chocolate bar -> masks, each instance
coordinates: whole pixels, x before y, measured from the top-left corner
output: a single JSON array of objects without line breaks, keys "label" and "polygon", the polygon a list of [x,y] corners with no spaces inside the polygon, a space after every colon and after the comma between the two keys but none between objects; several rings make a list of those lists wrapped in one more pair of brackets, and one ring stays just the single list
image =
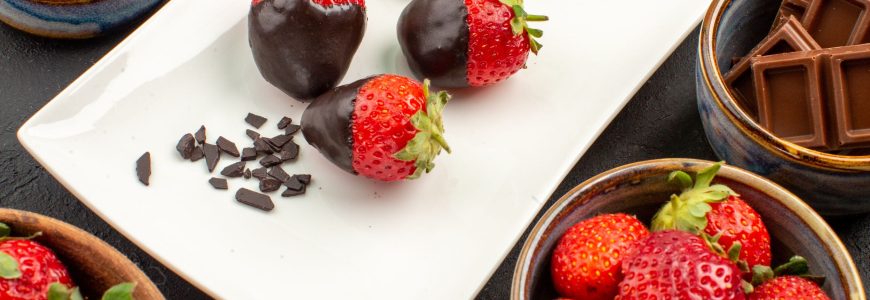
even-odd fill
[{"label": "chocolate bar", "polygon": [[779,26],[793,16],[798,20],[802,20],[810,6],[810,0],[783,0],[778,12],[774,25],[774,29]]},{"label": "chocolate bar", "polygon": [[837,141],[835,146],[839,148],[851,148],[865,146],[870,146],[870,44],[860,45],[830,50],[829,67],[831,88],[829,92],[832,114],[835,121],[832,125],[835,129]]},{"label": "chocolate bar", "polygon": [[783,22],[786,17],[793,16],[800,20],[802,24],[817,42],[821,46],[826,48],[860,44],[870,42],[870,0],[784,0],[780,8],[775,25]]}]

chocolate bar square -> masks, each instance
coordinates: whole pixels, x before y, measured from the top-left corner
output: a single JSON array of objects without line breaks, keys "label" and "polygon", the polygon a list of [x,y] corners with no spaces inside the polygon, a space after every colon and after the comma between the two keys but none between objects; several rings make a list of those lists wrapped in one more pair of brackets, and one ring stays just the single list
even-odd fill
[{"label": "chocolate bar square", "polygon": [[870,44],[848,47],[830,49],[830,79],[831,85],[829,102],[831,106],[834,121],[831,125],[835,129],[837,141],[836,147],[849,148],[865,146],[870,146]]},{"label": "chocolate bar square", "polygon": [[862,43],[870,29],[870,0],[811,0],[806,13],[801,21],[803,25],[818,43],[824,48],[852,45]]},{"label": "chocolate bar square", "polygon": [[788,18],[792,16],[798,20],[802,20],[805,15],[811,4],[809,0],[783,0],[783,1],[780,7],[773,27],[775,28],[779,26],[788,20]]}]

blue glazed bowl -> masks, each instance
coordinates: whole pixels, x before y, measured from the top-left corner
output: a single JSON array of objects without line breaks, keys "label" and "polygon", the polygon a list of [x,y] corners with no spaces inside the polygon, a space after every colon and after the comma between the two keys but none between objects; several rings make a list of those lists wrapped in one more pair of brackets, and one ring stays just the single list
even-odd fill
[{"label": "blue glazed bowl", "polygon": [[870,212],[870,156],[848,156],[828,154],[801,147],[781,139],[762,128],[738,106],[726,86],[723,74],[730,70],[732,58],[746,55],[769,31],[781,1],[777,0],[715,0],[705,16],[701,30],[696,75],[698,106],[708,140],[718,156],[730,164],[746,169],[770,179],[797,194],[815,209],[824,215],[844,215]]},{"label": "blue glazed bowl", "polygon": [[95,37],[132,22],[151,10],[163,0],[0,0],[0,21],[18,29],[36,35],[54,38],[78,39]]}]

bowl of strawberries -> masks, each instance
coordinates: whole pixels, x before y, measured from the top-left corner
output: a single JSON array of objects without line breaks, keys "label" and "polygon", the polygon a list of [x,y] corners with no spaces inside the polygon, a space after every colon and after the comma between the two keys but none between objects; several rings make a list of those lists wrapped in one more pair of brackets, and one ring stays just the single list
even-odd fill
[{"label": "bowl of strawberries", "polygon": [[60,300],[95,299],[113,300],[130,299],[165,299],[154,284],[136,265],[110,245],[90,234],[76,227],[61,221],[38,214],[10,209],[0,209],[0,299],[37,299]]},{"label": "bowl of strawberries", "polygon": [[718,163],[688,159],[661,159],[626,165],[596,176],[579,185],[556,202],[533,227],[522,249],[515,269],[511,294],[512,299],[766,299],[796,299],[795,294],[807,297],[802,299],[866,299],[861,279],[849,254],[837,236],[821,217],[795,195],[768,180],[744,170]]}]

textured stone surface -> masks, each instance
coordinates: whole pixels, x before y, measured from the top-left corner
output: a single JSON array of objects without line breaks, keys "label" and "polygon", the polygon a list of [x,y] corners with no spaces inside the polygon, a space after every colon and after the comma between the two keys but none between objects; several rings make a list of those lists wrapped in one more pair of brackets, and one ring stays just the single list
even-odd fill
[{"label": "textured stone surface", "polygon": [[[123,38],[129,30],[102,38],[86,41],[54,41],[31,36],[0,24],[0,90],[0,171],[0,206],[32,211],[58,218],[82,228],[105,240],[126,254],[150,276],[169,299],[207,299],[207,296],[163,266],[114,230],[72,196],[24,151],[15,137],[16,130],[29,117]],[[573,169],[548,202],[547,207],[571,188],[594,175],[623,164],[649,159],[669,157],[715,158],[705,139],[696,107],[693,75],[697,33],[692,33],[673,55],[638,93]],[[870,215],[829,220],[852,253],[868,288],[870,281]],[[521,243],[519,242],[478,295],[478,299],[508,299],[512,274]]]}]

